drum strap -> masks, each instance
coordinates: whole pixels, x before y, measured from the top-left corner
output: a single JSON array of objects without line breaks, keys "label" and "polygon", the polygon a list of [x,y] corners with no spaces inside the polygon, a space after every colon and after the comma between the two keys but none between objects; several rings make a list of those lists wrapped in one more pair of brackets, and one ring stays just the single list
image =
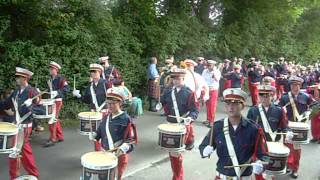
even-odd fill
[{"label": "drum strap", "polygon": [[92,99],[92,103],[94,104],[96,110],[100,109],[99,108],[96,96],[96,94],[93,87],[93,82],[92,82],[90,87],[90,91]]},{"label": "drum strap", "polygon": [[[48,88],[49,86],[49,91],[52,92],[53,90],[52,81],[50,78],[47,82]],[[52,99],[52,94],[50,94],[50,98]]]},{"label": "drum strap", "polygon": [[235,151],[230,135],[229,129],[228,118],[225,118],[224,121],[224,125],[223,130],[226,141],[228,152],[229,155],[232,161],[233,166],[235,166],[234,169],[237,176],[240,179],[241,174],[240,169],[239,164]]},{"label": "drum strap", "polygon": [[105,76],[105,67],[104,70],[102,73],[102,78],[105,79],[106,79]]},{"label": "drum strap", "polygon": [[294,117],[293,121],[298,121],[296,120],[300,121],[300,116],[297,109],[296,105],[293,99],[292,94],[290,91],[288,94],[290,103],[292,108],[293,114],[293,119]]},{"label": "drum strap", "polygon": [[108,115],[106,121],[106,125],[105,129],[108,141],[109,150],[110,149],[114,149],[114,145],[112,137],[110,131],[109,127],[110,119],[111,115]]},{"label": "drum strap", "polygon": [[264,131],[268,133],[270,136],[273,142],[275,141],[276,135],[272,130],[272,128],[271,128],[269,123],[268,122],[267,118],[263,110],[262,104],[259,104],[258,106],[260,115],[263,125]]},{"label": "drum strap", "polygon": [[[175,86],[172,90],[171,95],[173,103],[173,107],[175,112],[175,116],[178,117],[180,117],[180,115],[177,103],[175,93],[175,88],[176,90]],[[182,118],[176,118],[178,123],[180,123],[181,119]]]},{"label": "drum strap", "polygon": [[193,78],[195,86],[195,92],[194,90],[195,96],[195,102],[198,102],[197,91],[198,93],[199,86],[198,81],[197,81],[193,71],[189,70]]}]

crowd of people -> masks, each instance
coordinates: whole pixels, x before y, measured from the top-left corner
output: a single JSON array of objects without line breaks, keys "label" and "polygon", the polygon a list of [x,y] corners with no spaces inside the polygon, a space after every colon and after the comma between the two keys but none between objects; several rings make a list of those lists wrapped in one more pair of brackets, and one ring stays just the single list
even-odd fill
[{"label": "crowd of people", "polygon": [[[293,179],[298,177],[301,154],[301,144],[310,142],[299,140],[307,137],[302,132],[302,137],[294,130],[311,122],[312,142],[320,143],[320,116],[318,103],[319,99],[318,85],[320,78],[319,64],[305,66],[286,61],[282,56],[277,61],[264,64],[254,57],[246,61],[240,58],[226,59],[222,62],[201,57],[196,60],[186,59],[175,64],[173,55],[164,61],[166,66],[157,68],[157,57],[151,57],[147,72],[148,84],[147,92],[149,111],[162,113],[168,123],[178,125],[183,128],[183,149],[171,149],[168,145],[170,162],[174,180],[184,180],[182,151],[194,149],[194,134],[193,123],[198,117],[201,108],[206,107],[206,120],[202,123],[210,129],[199,148],[201,157],[209,157],[216,150],[218,158],[215,179],[250,179],[253,173],[257,179],[274,179],[279,175],[265,172],[266,166],[272,166],[272,162],[267,160],[272,142],[279,143],[283,149],[288,148],[290,152],[284,165],[285,173],[289,173]],[[138,141],[136,128],[133,119],[143,114],[141,99],[133,96],[124,83],[117,68],[111,64],[108,55],[102,55],[97,62],[89,65],[90,77],[87,88],[82,92],[76,89],[76,80],[74,79],[72,95],[78,102],[88,104],[91,112],[96,112],[102,115],[100,124],[94,129],[90,127],[89,139],[94,141],[94,151],[103,151],[114,152],[118,158],[117,173],[117,179],[121,180],[128,163],[128,154],[133,151]],[[17,88],[13,91],[8,91],[0,102],[1,122],[16,125],[24,134],[21,147],[13,150],[9,156],[9,174],[11,180],[19,177],[20,161],[28,174],[39,178],[39,172],[35,162],[29,140],[29,136],[34,130],[43,131],[36,118],[47,114],[51,111],[52,115],[48,120],[50,135],[43,147],[51,147],[60,142],[65,141],[59,115],[64,101],[65,95],[71,91],[70,84],[65,77],[59,74],[62,66],[53,60],[48,66],[50,78],[47,83],[47,89],[42,91],[32,86],[28,83],[34,74],[29,70],[17,66],[15,73]],[[224,101],[226,117],[222,119],[216,119],[216,109],[220,99]],[[45,94],[53,102],[51,110],[44,102]],[[250,106],[246,116],[242,115],[248,102]],[[4,124],[0,124],[0,133],[5,130]],[[99,179],[109,179],[103,175],[98,175]],[[91,174],[82,179],[92,179]],[[251,101],[247,100],[250,94]],[[249,94],[244,91],[249,90]]]}]

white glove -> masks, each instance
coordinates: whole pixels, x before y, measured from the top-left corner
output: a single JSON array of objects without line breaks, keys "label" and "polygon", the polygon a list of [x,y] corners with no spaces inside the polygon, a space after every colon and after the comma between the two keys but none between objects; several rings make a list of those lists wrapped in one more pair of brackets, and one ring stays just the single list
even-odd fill
[{"label": "white glove", "polygon": [[128,152],[130,148],[129,144],[125,143],[123,143],[119,148],[123,153],[127,153]]},{"label": "white glove", "polygon": [[286,136],[286,137],[285,141],[289,141],[288,142],[292,141],[292,139],[294,136],[293,132],[291,131],[287,131]]},{"label": "white glove", "polygon": [[194,120],[190,117],[184,119],[184,124],[187,125],[188,125]]},{"label": "white glove", "polygon": [[56,91],[51,91],[51,97],[52,99],[56,97],[58,94],[58,92]]},{"label": "white glove", "polygon": [[213,148],[213,146],[208,145],[204,148],[203,152],[203,156],[206,157],[210,156],[214,151]]},{"label": "white glove", "polygon": [[81,98],[80,90],[73,90],[72,94],[73,94],[74,97]]},{"label": "white glove", "polygon": [[89,140],[94,141],[96,136],[96,134],[97,133],[93,132],[89,134]]},{"label": "white glove", "polygon": [[26,100],[23,104],[27,106],[28,107],[32,105],[32,99],[30,98]]},{"label": "white glove", "polygon": [[209,97],[210,98],[208,94],[205,94],[203,98],[203,99],[205,103],[208,99],[209,101]]},{"label": "white glove", "polygon": [[256,162],[252,163],[251,164],[253,168],[253,173],[256,174],[262,174],[264,170],[264,168],[262,162],[263,161],[257,160]]},{"label": "white glove", "polygon": [[36,90],[39,94],[41,92],[39,88],[36,88]]}]

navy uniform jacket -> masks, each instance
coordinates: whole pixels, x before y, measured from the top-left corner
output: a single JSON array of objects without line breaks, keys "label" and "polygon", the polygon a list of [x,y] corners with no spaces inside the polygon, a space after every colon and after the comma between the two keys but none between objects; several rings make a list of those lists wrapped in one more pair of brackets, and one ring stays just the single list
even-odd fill
[{"label": "navy uniform jacket", "polygon": [[[252,163],[247,161],[255,155],[257,158],[262,159],[265,154],[263,146],[264,140],[264,136],[262,130],[258,128],[255,124],[246,118],[242,117],[241,121],[235,132],[229,121],[229,129],[231,140],[233,144],[235,151],[239,164]],[[237,176],[233,168],[224,168],[224,166],[232,166],[232,161],[229,155],[224,134],[223,129],[224,119],[214,122],[213,131],[213,140],[212,144],[218,155],[217,168],[216,170],[221,173],[228,176]],[[203,151],[206,146],[209,145],[211,130],[210,130],[207,136],[203,140],[199,147],[200,153],[203,158]],[[250,176],[252,173],[252,167],[248,167],[243,173],[242,176]]]},{"label": "navy uniform jacket", "polygon": [[301,77],[304,81],[302,84],[301,89],[307,89],[307,88],[310,84],[311,79],[309,75],[302,75]]},{"label": "navy uniform jacket", "polygon": [[[96,95],[96,99],[97,99],[98,106],[101,106],[106,99],[106,92],[109,87],[110,89],[110,83],[107,82],[109,81],[102,79],[100,79],[97,85],[93,84],[93,88]],[[84,96],[81,97],[81,99],[84,103],[89,104],[91,109],[96,109],[94,104],[93,104],[90,87],[91,87],[91,83],[94,83],[92,82],[91,82],[86,89],[85,92]]]},{"label": "navy uniform jacket", "polygon": [[[185,117],[190,117],[195,120],[198,116],[199,111],[198,110],[195,104],[195,96],[193,92],[187,87],[185,86],[184,85],[176,95],[177,106],[178,106],[180,116],[182,116],[186,114],[189,114]],[[175,116],[175,113],[172,99],[171,94],[174,89],[173,87],[165,92],[163,96],[161,96],[161,101],[162,105],[167,107],[168,111],[168,112],[167,116],[170,115]],[[167,121],[173,123],[177,123],[177,119],[168,117],[167,118]]]},{"label": "navy uniform jacket", "polygon": [[[108,115],[109,119],[109,129],[115,148],[119,146],[124,142],[129,142],[135,140],[136,136],[137,135],[132,135],[132,131],[131,127],[132,123],[130,118],[128,114],[124,112],[123,112],[118,115],[114,117],[110,117],[113,115]],[[98,142],[101,138],[102,147],[106,150],[109,150],[108,138],[106,133],[106,129],[107,117],[105,117],[100,124],[96,132],[96,136],[95,138]],[[130,148],[128,152],[127,153],[132,151],[135,145],[131,144],[130,143]]]},{"label": "navy uniform jacket", "polygon": [[[31,105],[30,107],[22,106],[22,105],[26,100],[35,96],[38,94],[37,90],[29,85],[24,89],[24,90],[21,94],[20,92],[20,88],[16,89],[8,98],[1,102],[0,103],[0,110],[3,110],[11,108],[13,110],[14,110],[14,106],[12,102],[12,98],[17,100],[19,112],[21,118],[26,114],[33,110],[33,107],[35,106]],[[31,119],[32,115],[31,115],[25,120],[24,120],[22,124],[26,124],[31,122],[32,118]],[[36,104],[35,102],[34,100],[34,104]]]},{"label": "navy uniform jacket", "polygon": [[263,76],[265,77],[268,76],[274,78],[276,77],[276,74],[274,70],[272,69],[273,70],[269,70],[265,71]]},{"label": "navy uniform jacket", "polygon": [[226,79],[231,80],[231,88],[241,88],[241,82],[242,74],[240,73],[233,72],[228,74],[223,75]]},{"label": "navy uniform jacket", "polygon": [[104,72],[106,80],[108,80],[109,81],[109,78],[111,74],[111,72],[113,77],[111,78],[110,79],[111,82],[113,83],[117,82],[121,80],[121,77],[119,73],[118,69],[115,68],[115,66],[111,65],[109,67],[104,69]]},{"label": "navy uniform jacket", "polygon": [[[298,111],[299,115],[300,115],[306,111],[308,110],[308,106],[313,102],[313,100],[311,96],[305,93],[301,92],[300,92],[297,97],[294,97],[294,95],[292,95]],[[284,106],[288,103],[290,104],[286,106],[287,112],[287,116],[289,121],[294,121],[293,117],[293,113],[292,108],[290,102],[288,92],[281,97],[279,105],[283,107]]]},{"label": "navy uniform jacket", "polygon": [[64,98],[66,93],[68,93],[70,89],[68,84],[66,80],[63,76],[59,75],[57,75],[52,81],[52,87],[53,91],[57,91],[58,93],[58,94],[55,98],[55,99],[60,98]]},{"label": "navy uniform jacket", "polygon": [[[268,122],[273,132],[277,131],[278,132],[286,132],[288,129],[288,123],[286,118],[285,111],[279,106],[272,104],[271,104],[270,108],[269,106],[267,113],[264,107],[262,107],[265,114]],[[247,115],[247,118],[258,124],[263,130],[263,123],[260,115],[259,108],[258,106],[254,106],[250,108]],[[269,134],[264,131],[267,141],[272,141],[272,140]],[[281,137],[282,136],[277,136],[276,139],[277,142]]]},{"label": "navy uniform jacket", "polygon": [[253,71],[249,71],[248,74],[249,77],[251,77],[251,81],[252,83],[261,82],[262,78],[262,73],[261,75],[260,69],[259,71],[256,67]]}]

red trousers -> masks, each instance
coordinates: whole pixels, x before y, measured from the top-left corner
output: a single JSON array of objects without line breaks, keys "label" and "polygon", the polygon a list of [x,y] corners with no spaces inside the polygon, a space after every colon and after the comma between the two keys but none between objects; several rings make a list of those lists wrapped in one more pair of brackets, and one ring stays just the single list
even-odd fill
[{"label": "red trousers", "polygon": [[129,156],[128,154],[123,154],[119,156],[118,159],[117,173],[118,178],[116,179],[121,180],[122,180],[122,175],[123,175],[126,168],[128,164]]},{"label": "red trousers", "polygon": [[60,121],[59,116],[60,111],[63,105],[63,102],[61,101],[55,101],[56,109],[55,115],[56,117],[56,123],[50,124],[49,123],[50,139],[51,141],[56,142],[58,140],[64,140],[64,137]]},{"label": "red trousers", "polygon": [[193,126],[194,125],[190,124],[185,126],[186,128],[185,140],[185,144],[190,144],[194,142],[194,135]]},{"label": "red trousers", "polygon": [[313,139],[315,139],[319,141],[320,141],[320,112],[316,114],[311,120],[311,130]]},{"label": "red trousers", "polygon": [[29,175],[33,175],[34,176],[39,177],[39,173],[37,168],[35,162],[30,144],[29,139],[29,135],[30,135],[32,131],[32,127],[28,128],[25,128],[24,131],[24,142],[23,146],[21,150],[21,158],[9,158],[9,170],[10,180],[12,180],[16,178],[20,175],[20,171],[19,173],[21,163]]},{"label": "red trousers", "polygon": [[277,99],[279,100],[282,96],[284,93],[284,86],[282,85],[278,85],[277,83],[276,87],[277,93]]},{"label": "red trousers", "polygon": [[258,104],[258,100],[259,96],[258,85],[260,84],[256,83],[251,83],[251,88],[250,92],[252,100],[252,105],[254,106]]},{"label": "red trousers", "polygon": [[218,94],[218,90],[210,90],[209,93],[209,98],[210,96],[209,100],[206,101],[207,118],[207,119],[211,125],[213,124],[215,117],[216,108],[217,104]]},{"label": "red trousers", "polygon": [[290,153],[288,157],[288,164],[287,162],[288,168],[289,168],[295,172],[297,172],[299,168],[299,164],[301,156],[301,149],[294,149],[293,144],[285,143],[286,146],[290,149]]},{"label": "red trousers", "polygon": [[224,79],[224,89],[223,87],[224,90],[230,88],[231,88],[231,80]]}]

